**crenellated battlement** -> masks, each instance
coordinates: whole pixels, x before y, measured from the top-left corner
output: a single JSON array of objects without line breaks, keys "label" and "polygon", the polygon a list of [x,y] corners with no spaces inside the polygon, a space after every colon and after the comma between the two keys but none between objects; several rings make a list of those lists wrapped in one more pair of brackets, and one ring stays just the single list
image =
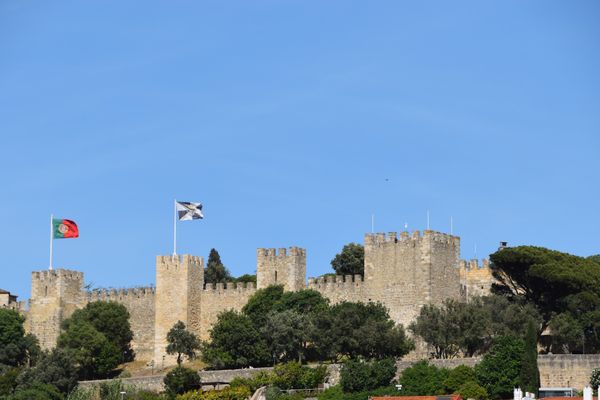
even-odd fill
[{"label": "crenellated battlement", "polygon": [[467,260],[461,259],[459,262],[459,267],[467,271],[472,271],[484,269],[489,269],[489,259],[481,259],[483,260],[473,259]]},{"label": "crenellated battlement", "polygon": [[422,232],[417,230],[411,232],[403,231],[398,235],[398,232],[380,233],[369,233],[365,234],[365,245],[377,245],[389,243],[412,245],[419,242],[426,241],[432,241],[443,244],[452,245],[457,245],[460,241],[458,236],[448,234],[431,230],[426,230]]},{"label": "crenellated battlement", "polygon": [[361,285],[364,281],[363,275],[358,274],[353,275],[331,275],[321,276],[316,278],[312,277],[308,278],[308,288],[318,287],[322,287],[341,288],[356,285]]},{"label": "crenellated battlement", "polygon": [[181,265],[189,265],[194,266],[203,267],[203,258],[199,256],[195,256],[186,254],[184,255],[160,255],[156,257],[156,263],[157,267],[161,266],[167,268],[172,267],[176,268]]},{"label": "crenellated battlement", "polygon": [[156,290],[154,287],[138,287],[134,288],[110,289],[99,289],[84,292],[84,297],[88,302],[99,301],[121,301],[129,299],[138,299],[146,297],[154,297]]},{"label": "crenellated battlement", "polygon": [[257,248],[257,257],[273,257],[282,258],[300,256],[306,256],[306,250],[302,248],[296,247],[290,247],[289,250],[285,248],[278,248],[280,249],[272,248]]},{"label": "crenellated battlement", "polygon": [[234,282],[220,282],[218,283],[212,283],[204,284],[203,290],[206,292],[211,292],[234,291],[239,292],[252,291],[256,291],[256,284],[253,282],[242,282],[238,283]]},{"label": "crenellated battlement", "polygon": [[65,269],[57,269],[53,270],[32,271],[32,280],[45,281],[54,281],[58,279],[66,281],[74,281],[83,280],[83,273],[78,271],[71,270]]}]

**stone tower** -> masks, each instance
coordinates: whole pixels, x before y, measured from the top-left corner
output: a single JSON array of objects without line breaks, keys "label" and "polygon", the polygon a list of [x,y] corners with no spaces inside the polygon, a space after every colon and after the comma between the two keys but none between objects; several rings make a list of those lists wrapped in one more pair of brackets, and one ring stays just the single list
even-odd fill
[{"label": "stone tower", "polygon": [[[179,321],[184,322],[188,330],[199,336],[201,331],[200,303],[204,280],[204,266],[202,257],[187,255],[157,256],[156,263],[155,323],[154,357],[155,365],[160,366],[167,357],[173,358],[173,356],[167,356],[165,349],[167,345],[166,337],[169,330]],[[172,364],[173,359],[165,360],[163,365]]]},{"label": "stone tower", "polygon": [[388,234],[366,234],[365,239],[365,291],[369,298],[364,301],[380,301],[388,307],[393,320],[406,326],[415,319],[424,304],[440,304],[447,298],[461,299],[459,262],[460,252],[460,241],[459,237],[428,230],[421,235],[418,230],[412,233],[402,232],[399,237],[394,231]]},{"label": "stone tower", "polygon": [[261,248],[257,249],[257,288],[261,289],[271,285],[283,285],[285,291],[294,291],[301,290],[306,288],[306,253],[305,249],[294,247],[290,247],[288,252],[285,248],[280,248],[278,252],[273,248],[269,249]]},{"label": "stone tower", "polygon": [[81,293],[83,286],[83,273],[64,269],[32,271],[32,289],[28,315],[28,331],[35,335],[38,339],[42,349],[50,349],[56,346],[57,339],[60,333],[60,326],[63,320],[69,317],[78,307],[81,301]]}]

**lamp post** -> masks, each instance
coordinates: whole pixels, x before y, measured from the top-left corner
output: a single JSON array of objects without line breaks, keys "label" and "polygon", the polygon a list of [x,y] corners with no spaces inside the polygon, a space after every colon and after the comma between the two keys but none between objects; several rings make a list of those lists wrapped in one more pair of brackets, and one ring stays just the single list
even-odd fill
[{"label": "lamp post", "polygon": [[127,393],[124,391],[120,391],[121,396],[121,400],[125,399],[124,398],[124,395]]}]

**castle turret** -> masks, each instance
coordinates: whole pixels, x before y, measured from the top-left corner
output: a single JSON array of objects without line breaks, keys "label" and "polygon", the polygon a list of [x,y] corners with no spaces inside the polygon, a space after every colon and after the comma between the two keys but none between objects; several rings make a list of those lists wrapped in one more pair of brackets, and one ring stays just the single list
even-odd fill
[{"label": "castle turret", "polygon": [[166,350],[167,342],[166,337],[169,330],[179,321],[184,322],[188,330],[199,336],[201,332],[201,319],[200,312],[201,294],[204,282],[204,266],[202,257],[187,255],[181,256],[157,256],[156,263],[155,325],[154,356],[155,365],[173,364],[176,359],[172,356],[166,356]]},{"label": "castle turret", "polygon": [[60,333],[60,326],[63,320],[69,317],[81,304],[81,292],[83,285],[83,273],[64,269],[57,269],[32,272],[32,290],[29,308],[27,326],[28,330],[37,337],[42,349],[50,349],[55,347],[57,339]]},{"label": "castle turret", "polygon": [[411,233],[403,232],[398,236],[397,232],[370,234],[365,235],[365,281],[366,291],[369,295],[368,301],[381,301],[389,308],[392,319],[406,326],[417,316],[421,307],[425,304],[439,304],[447,298],[460,298],[460,282],[459,267],[460,241],[459,237],[428,230],[421,234],[418,230]]},{"label": "castle turret", "polygon": [[273,248],[268,249],[262,248],[257,249],[257,289],[265,288],[270,285],[283,285],[286,291],[294,291],[306,288],[306,253],[305,249],[294,247],[290,247],[288,251],[284,248],[280,248],[278,252]]}]

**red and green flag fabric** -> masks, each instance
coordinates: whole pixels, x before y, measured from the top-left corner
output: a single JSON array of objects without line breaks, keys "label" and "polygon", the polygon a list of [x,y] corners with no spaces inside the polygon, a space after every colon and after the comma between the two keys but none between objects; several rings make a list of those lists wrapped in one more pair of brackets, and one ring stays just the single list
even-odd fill
[{"label": "red and green flag fabric", "polygon": [[52,219],[53,227],[53,236],[55,239],[70,238],[77,238],[79,235],[78,227],[74,221],[66,219]]}]

